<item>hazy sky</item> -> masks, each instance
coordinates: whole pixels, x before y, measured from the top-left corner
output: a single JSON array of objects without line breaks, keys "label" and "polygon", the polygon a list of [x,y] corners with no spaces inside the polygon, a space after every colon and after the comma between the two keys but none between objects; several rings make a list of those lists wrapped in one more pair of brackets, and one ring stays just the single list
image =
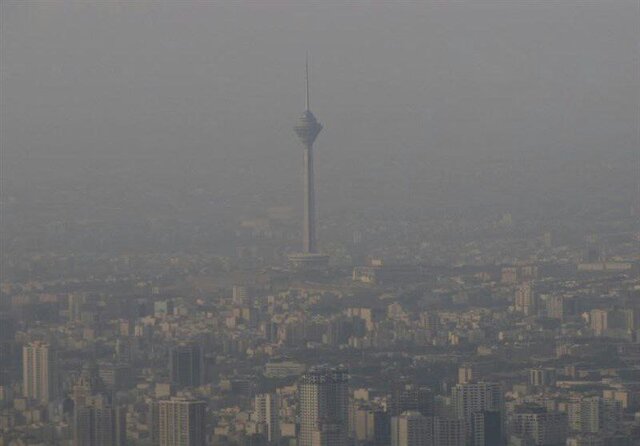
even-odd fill
[{"label": "hazy sky", "polygon": [[499,0],[390,2],[206,1],[1,1],[2,147],[8,156],[28,152],[33,156],[145,157],[154,154],[236,156],[280,157],[299,154],[292,127],[304,106],[303,85],[305,51],[312,57],[312,108],[326,129],[318,140],[320,156],[335,159],[393,153],[422,156],[441,154],[577,153],[630,153],[638,147],[640,6],[638,0]]}]

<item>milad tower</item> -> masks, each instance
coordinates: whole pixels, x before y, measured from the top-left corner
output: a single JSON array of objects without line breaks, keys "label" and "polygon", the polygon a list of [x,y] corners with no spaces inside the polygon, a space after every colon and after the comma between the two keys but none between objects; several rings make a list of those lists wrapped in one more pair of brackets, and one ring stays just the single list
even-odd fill
[{"label": "milad tower", "polygon": [[300,268],[314,268],[326,265],[328,261],[328,257],[319,253],[317,249],[316,222],[313,145],[318,135],[323,128],[310,109],[309,70],[308,59],[305,64],[306,72],[306,105],[305,110],[294,129],[304,147],[304,211],[303,234],[303,248],[301,253],[291,254],[289,258],[293,265]]}]

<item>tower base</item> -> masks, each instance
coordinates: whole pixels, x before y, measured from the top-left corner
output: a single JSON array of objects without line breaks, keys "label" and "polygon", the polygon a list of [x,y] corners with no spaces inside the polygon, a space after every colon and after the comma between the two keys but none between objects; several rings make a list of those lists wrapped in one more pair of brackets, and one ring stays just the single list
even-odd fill
[{"label": "tower base", "polygon": [[294,269],[307,271],[324,270],[328,267],[329,256],[323,254],[313,253],[296,253],[288,255],[288,258],[291,265]]}]

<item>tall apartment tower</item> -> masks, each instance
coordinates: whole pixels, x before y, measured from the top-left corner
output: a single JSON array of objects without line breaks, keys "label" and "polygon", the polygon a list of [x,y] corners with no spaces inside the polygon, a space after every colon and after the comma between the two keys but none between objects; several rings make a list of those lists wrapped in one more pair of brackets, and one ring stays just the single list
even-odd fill
[{"label": "tall apartment tower", "polygon": [[206,442],[206,419],[205,414],[206,402],[185,398],[178,398],[174,397],[169,400],[159,401],[157,406],[158,414],[158,434],[159,446],[205,446]]},{"label": "tall apartment tower", "polygon": [[504,401],[502,389],[498,383],[480,382],[476,383],[458,384],[452,388],[451,398],[456,418],[464,421],[470,446],[485,446],[486,438],[500,438],[500,442],[493,444],[499,446],[504,436]]},{"label": "tall apartment tower", "polygon": [[257,394],[254,401],[255,403],[254,416],[259,430],[265,437],[267,441],[275,443],[280,439],[280,432],[278,408],[278,397],[276,394],[268,393]]},{"label": "tall apartment tower", "polygon": [[589,314],[590,318],[590,325],[596,336],[603,336],[609,328],[609,315],[610,311],[605,309],[592,309]]},{"label": "tall apartment tower", "polygon": [[501,415],[501,411],[497,411],[485,410],[487,411],[476,412],[471,415],[471,422],[469,427],[471,439],[471,444],[475,446],[501,446],[503,443],[503,431]]},{"label": "tall apartment tower", "polygon": [[434,446],[433,417],[426,417],[417,411],[407,411],[397,416],[394,416],[391,421],[391,446]]},{"label": "tall apartment tower", "polygon": [[605,432],[614,432],[618,429],[623,418],[623,411],[622,402],[617,400],[607,399],[596,396],[586,397],[570,403],[568,412],[570,425],[572,429],[584,433],[591,433],[595,434]]},{"label": "tall apartment tower", "polygon": [[312,368],[301,377],[299,384],[299,405],[300,427],[298,446],[343,446],[347,445],[348,429],[348,372],[344,367],[331,368],[326,365]]},{"label": "tall apartment tower", "polygon": [[23,395],[27,398],[33,399],[45,404],[55,399],[58,394],[58,388],[56,358],[55,352],[48,343],[36,341],[23,346]]},{"label": "tall apartment tower", "polygon": [[547,445],[565,445],[568,431],[568,418],[566,413],[554,412],[550,412],[545,408],[533,405],[523,405],[515,408],[514,412],[510,418],[510,431],[515,437],[522,438],[529,438],[533,440],[534,444]]},{"label": "tall apartment tower", "polygon": [[519,286],[515,294],[515,310],[527,316],[532,316],[536,314],[539,308],[539,298],[530,282],[528,282]]},{"label": "tall apartment tower", "polygon": [[434,417],[434,429],[435,433],[434,446],[466,446],[467,444],[465,422],[462,420]]},{"label": "tall apartment tower", "polygon": [[[390,444],[393,446],[466,446],[474,443],[469,443],[467,439],[465,423],[463,420],[443,418],[435,416],[425,416],[417,411],[408,411],[392,418],[391,427],[391,440]],[[501,443],[487,443],[487,446],[499,446]]]},{"label": "tall apartment tower", "polygon": [[350,427],[352,434],[358,444],[365,443],[372,446],[387,446],[391,443],[390,434],[391,419],[388,411],[377,405],[364,404],[359,406],[353,407],[351,409],[352,424]]},{"label": "tall apartment tower", "polygon": [[68,321],[76,321],[80,320],[81,314],[82,306],[85,302],[85,298],[80,294],[74,293],[68,294]]},{"label": "tall apartment tower", "polygon": [[234,285],[232,288],[232,301],[234,305],[248,305],[250,302],[250,291],[248,287],[243,285]]},{"label": "tall apartment tower", "polygon": [[188,343],[175,346],[170,350],[170,362],[171,382],[180,388],[189,387],[197,387],[203,384],[204,372],[204,365],[202,347],[195,343]]},{"label": "tall apartment tower", "polygon": [[499,383],[479,382],[477,383],[457,384],[452,390],[452,401],[457,418],[470,420],[472,414],[476,412],[489,411],[503,411],[503,394]]},{"label": "tall apartment tower", "polygon": [[98,394],[88,398],[74,408],[73,443],[74,446],[126,446],[126,414],[124,408],[119,408],[112,405],[108,398]]}]

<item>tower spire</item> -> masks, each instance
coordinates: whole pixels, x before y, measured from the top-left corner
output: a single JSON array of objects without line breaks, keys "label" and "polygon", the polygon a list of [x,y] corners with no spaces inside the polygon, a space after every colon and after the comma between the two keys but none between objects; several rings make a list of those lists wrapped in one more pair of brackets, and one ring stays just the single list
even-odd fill
[{"label": "tower spire", "polygon": [[309,66],[308,61],[309,57],[307,52],[305,60],[306,78],[306,110],[309,111],[310,109],[310,103],[309,82]]}]

